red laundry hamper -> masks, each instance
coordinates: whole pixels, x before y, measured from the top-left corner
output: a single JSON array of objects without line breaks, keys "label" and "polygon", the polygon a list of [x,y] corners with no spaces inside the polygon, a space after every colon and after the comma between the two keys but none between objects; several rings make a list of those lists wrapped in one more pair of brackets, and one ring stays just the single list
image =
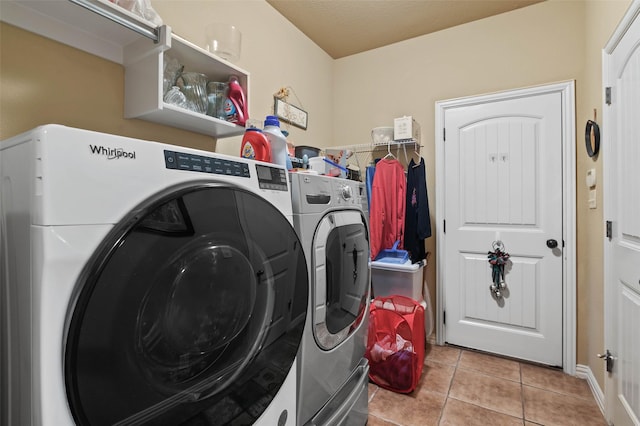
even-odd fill
[{"label": "red laundry hamper", "polygon": [[419,302],[404,296],[394,295],[375,298],[370,307],[370,320],[366,356],[370,364],[369,375],[370,380],[379,386],[392,391],[403,393],[410,393],[415,389],[419,381],[423,367],[425,346],[424,315],[424,308]]}]

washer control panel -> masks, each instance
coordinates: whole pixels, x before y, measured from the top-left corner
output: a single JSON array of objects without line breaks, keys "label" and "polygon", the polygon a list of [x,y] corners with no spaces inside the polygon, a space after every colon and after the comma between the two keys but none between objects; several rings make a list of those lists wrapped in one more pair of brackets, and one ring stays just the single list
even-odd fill
[{"label": "washer control panel", "polygon": [[186,153],[174,151],[164,150],[165,164],[166,168],[171,169],[191,171],[249,178],[250,176],[249,165],[244,162],[240,162],[231,160]]},{"label": "washer control panel", "polygon": [[[235,161],[233,160],[175,151],[164,150],[165,165],[167,169],[181,170],[247,178],[251,177],[249,162]],[[261,164],[255,164],[256,173],[260,189],[283,191],[288,191],[287,173],[283,168],[270,166]]]},{"label": "washer control panel", "polygon": [[260,188],[265,189],[283,191],[288,191],[287,172],[282,168],[274,167],[258,164],[255,165]]}]

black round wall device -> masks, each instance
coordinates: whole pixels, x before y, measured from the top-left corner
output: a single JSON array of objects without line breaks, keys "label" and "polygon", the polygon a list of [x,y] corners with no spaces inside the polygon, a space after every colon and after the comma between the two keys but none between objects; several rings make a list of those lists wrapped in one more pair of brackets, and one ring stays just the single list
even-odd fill
[{"label": "black round wall device", "polygon": [[[594,121],[588,119],[585,130],[585,140],[586,150],[589,157],[593,157],[597,155],[599,151],[600,145],[600,132],[598,124]],[[593,133],[593,138],[591,137]]]}]

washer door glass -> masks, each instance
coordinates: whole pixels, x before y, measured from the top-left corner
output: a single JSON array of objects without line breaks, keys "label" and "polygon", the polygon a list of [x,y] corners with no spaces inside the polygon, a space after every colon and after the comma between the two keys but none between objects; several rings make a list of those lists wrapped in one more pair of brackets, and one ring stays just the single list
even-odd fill
[{"label": "washer door glass", "polygon": [[306,316],[308,282],[305,258],[296,235],[289,222],[274,206],[252,193],[234,188],[204,184],[196,187],[176,188],[151,200],[127,218],[109,235],[84,272],[78,284],[78,298],[70,317],[66,347],[65,370],[68,399],[77,424],[101,425],[116,424],[195,425],[253,423],[269,405],[289,372],[297,352]]},{"label": "washer door glass", "polygon": [[320,221],[314,239],[313,247],[316,254],[313,269],[315,273],[315,290],[313,303],[315,307],[313,312],[314,332],[315,339],[320,347],[327,350],[332,349],[349,337],[360,325],[366,312],[370,286],[369,251],[369,241],[368,230],[365,219],[359,211],[351,210],[331,212]]}]

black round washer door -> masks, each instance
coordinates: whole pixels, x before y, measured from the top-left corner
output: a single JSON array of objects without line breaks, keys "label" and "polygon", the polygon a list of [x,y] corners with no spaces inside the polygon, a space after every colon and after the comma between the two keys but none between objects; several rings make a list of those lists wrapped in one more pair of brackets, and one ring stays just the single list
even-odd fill
[{"label": "black round washer door", "polygon": [[301,245],[290,223],[273,205],[251,192],[222,185],[203,184],[172,189],[150,200],[113,230],[92,258],[79,280],[77,301],[71,312],[65,351],[65,376],[69,403],[77,425],[139,424],[152,425],[194,425],[251,424],[262,414],[277,393],[292,366],[302,334],[307,310],[308,282],[306,263]]}]

